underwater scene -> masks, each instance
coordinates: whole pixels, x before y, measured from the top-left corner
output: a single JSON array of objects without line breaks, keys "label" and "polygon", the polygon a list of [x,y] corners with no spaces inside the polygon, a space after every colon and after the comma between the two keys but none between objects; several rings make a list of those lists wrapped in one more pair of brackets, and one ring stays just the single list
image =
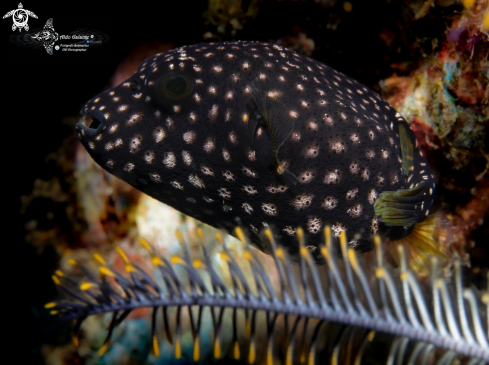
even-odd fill
[{"label": "underwater scene", "polygon": [[[18,79],[13,107],[30,127],[18,124],[29,158],[18,156],[22,177],[17,184],[18,237],[0,261],[4,293],[14,293],[16,326],[23,331],[21,358],[30,364],[349,364],[489,364],[489,0],[313,0],[301,1],[223,0],[156,2],[141,0],[99,8],[110,15],[111,27],[103,31],[111,59],[95,62],[30,64],[8,75],[8,85]],[[21,266],[10,257],[22,257]]]}]

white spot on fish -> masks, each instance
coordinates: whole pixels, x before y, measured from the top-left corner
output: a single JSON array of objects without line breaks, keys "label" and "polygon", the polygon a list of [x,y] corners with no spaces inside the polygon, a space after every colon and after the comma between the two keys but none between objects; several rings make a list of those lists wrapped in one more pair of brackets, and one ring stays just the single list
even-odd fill
[{"label": "white spot on fish", "polygon": [[356,204],[356,205],[348,209],[347,212],[351,217],[356,218],[360,216],[362,214],[363,208],[361,204]]},{"label": "white spot on fish", "polygon": [[150,179],[155,182],[157,183],[161,183],[161,178],[159,174],[155,173],[149,173]]},{"label": "white spot on fish", "polygon": [[314,217],[309,219],[308,220],[307,225],[307,229],[310,233],[315,234],[319,233],[321,231],[322,223],[320,219],[316,217]]},{"label": "white spot on fish", "polygon": [[251,215],[253,211],[253,209],[250,204],[246,203],[244,203],[243,202],[242,207],[247,213]]},{"label": "white spot on fish", "polygon": [[328,210],[332,210],[337,206],[338,202],[338,201],[335,197],[331,196],[327,196],[321,205],[324,209]]},{"label": "white spot on fish", "polygon": [[331,150],[337,153],[345,152],[346,148],[345,143],[339,139],[335,139],[335,140],[330,141],[330,146]]},{"label": "white spot on fish", "polygon": [[249,185],[245,185],[242,190],[243,190],[250,195],[253,195],[257,193],[257,191],[253,186]]},{"label": "white spot on fish", "polygon": [[206,187],[204,183],[203,180],[196,175],[190,174],[188,178],[188,181],[194,186],[201,189]]},{"label": "white spot on fish", "polygon": [[306,157],[310,158],[314,158],[318,156],[319,152],[319,145],[315,144],[310,144],[312,145],[307,146],[303,153]]},{"label": "white spot on fish", "polygon": [[282,230],[285,232],[290,236],[294,236],[296,232],[296,229],[291,227],[292,226],[287,226]]},{"label": "white spot on fish", "polygon": [[113,134],[115,131],[116,133],[116,131],[118,127],[118,123],[114,123],[116,124],[111,125],[108,130],[109,135],[110,134]]},{"label": "white spot on fish", "polygon": [[296,197],[291,201],[291,205],[297,210],[308,208],[311,204],[314,196],[305,193]]},{"label": "white spot on fish", "polygon": [[231,192],[230,192],[225,188],[219,188],[218,190],[219,196],[220,196],[225,199],[230,199],[231,197]]},{"label": "white spot on fish", "polygon": [[202,173],[206,174],[204,175],[214,176],[214,173],[212,169],[206,166],[202,165],[201,168]]},{"label": "white spot on fish", "polygon": [[227,212],[232,211],[232,207],[227,205],[223,205],[222,208],[224,212]]},{"label": "white spot on fish", "polygon": [[324,183],[327,184],[336,184],[340,182],[341,178],[341,171],[337,169],[335,169],[327,172],[323,180]]},{"label": "white spot on fish", "polygon": [[211,121],[215,121],[217,117],[218,113],[218,105],[216,104],[215,103],[209,111],[208,116]]},{"label": "white spot on fish", "polygon": [[144,159],[146,163],[151,164],[152,164],[155,158],[155,155],[153,151],[146,151],[144,155]]},{"label": "white spot on fish", "polygon": [[170,182],[170,183],[173,187],[178,189],[180,190],[184,190],[184,188],[179,182],[175,180],[175,181]]},{"label": "white spot on fish", "polygon": [[256,161],[256,151],[248,149],[247,154],[248,159],[251,161]]},{"label": "white spot on fish", "polygon": [[109,151],[113,150],[114,146],[114,143],[112,142],[107,142],[105,145],[104,149],[107,151]]},{"label": "white spot on fish", "polygon": [[257,175],[254,171],[247,167],[242,166],[242,171],[246,176],[256,178],[257,176]]},{"label": "white spot on fish", "polygon": [[358,192],[358,188],[354,188],[356,189],[352,189],[347,192],[346,197],[347,200],[351,200],[355,198],[355,197]]},{"label": "white spot on fish", "polygon": [[163,163],[167,168],[171,168],[175,167],[176,163],[176,159],[175,155],[171,152],[167,152],[164,156]]},{"label": "white spot on fish", "polygon": [[222,154],[224,159],[226,162],[230,162],[231,161],[231,157],[228,151],[226,150],[228,149],[223,148],[222,150]]},{"label": "white spot on fish", "polygon": [[165,137],[165,132],[163,128],[161,127],[157,127],[153,132],[153,136],[155,140],[156,143],[158,143],[162,141]]},{"label": "white spot on fish", "polygon": [[326,114],[324,114],[323,117],[323,119],[325,123],[326,124],[330,126],[332,126],[334,123],[333,119],[330,115]]},{"label": "white spot on fish", "polygon": [[376,216],[375,215],[371,222],[371,233],[375,235],[376,234],[378,233],[378,217]]},{"label": "white spot on fish", "polygon": [[342,231],[346,232],[346,227],[344,227],[341,223],[337,222],[336,224],[331,227],[334,235],[335,237],[339,237]]},{"label": "white spot on fish", "polygon": [[365,154],[367,158],[372,159],[375,157],[375,151],[372,149],[367,149]]},{"label": "white spot on fish", "polygon": [[360,169],[359,164],[357,161],[355,161],[351,163],[350,168],[350,172],[355,175],[359,173]]},{"label": "white spot on fish", "polygon": [[314,179],[316,174],[314,170],[310,169],[308,169],[306,170],[301,172],[299,175],[298,179],[300,183],[308,183]]},{"label": "white spot on fish", "polygon": [[141,146],[142,137],[140,135],[136,135],[131,139],[130,144],[130,151],[131,153],[135,153],[139,151]]},{"label": "white spot on fish", "polygon": [[190,166],[193,160],[190,153],[189,152],[184,150],[183,152],[182,150],[182,158],[185,165]]},{"label": "white spot on fish", "polygon": [[376,189],[371,189],[371,190],[368,195],[368,200],[371,205],[373,205],[377,199],[378,197],[378,193],[374,190]]},{"label": "white spot on fish", "polygon": [[224,171],[222,173],[225,179],[225,180],[229,182],[234,181],[234,174],[228,170]]},{"label": "white spot on fish", "polygon": [[308,122],[308,129],[311,131],[316,132],[318,129],[318,123],[314,120],[312,120]]},{"label": "white spot on fish", "polygon": [[133,163],[130,162],[126,163],[126,164],[123,169],[124,169],[124,171],[128,172],[132,172],[134,169],[135,165]]},{"label": "white spot on fish", "polygon": [[215,141],[213,138],[209,137],[208,137],[205,142],[203,147],[204,151],[208,153],[212,152],[215,148]]},{"label": "white spot on fish", "polygon": [[188,144],[192,144],[194,141],[196,137],[196,135],[195,131],[188,131],[183,134],[183,140]]},{"label": "white spot on fish", "polygon": [[268,215],[273,216],[277,215],[277,209],[275,205],[270,203],[262,203],[262,210]]}]

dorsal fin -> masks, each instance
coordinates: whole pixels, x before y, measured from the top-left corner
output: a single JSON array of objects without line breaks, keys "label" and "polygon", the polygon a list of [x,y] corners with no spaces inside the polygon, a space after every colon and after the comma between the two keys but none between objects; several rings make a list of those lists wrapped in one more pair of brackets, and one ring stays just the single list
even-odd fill
[{"label": "dorsal fin", "polygon": [[399,124],[398,128],[399,128],[400,145],[401,149],[402,161],[402,166],[404,174],[407,176],[409,175],[413,168],[413,156],[414,158],[413,151],[414,147],[412,142],[408,135],[408,134],[403,124]]},{"label": "dorsal fin", "polygon": [[268,96],[260,87],[258,78],[255,78],[249,85],[252,98],[247,105],[250,115],[249,124],[249,128],[253,142],[255,143],[257,135],[258,127],[262,125],[270,139],[270,145],[266,147],[259,146],[263,155],[265,163],[271,164],[278,169],[279,174],[287,181],[295,185],[297,182],[297,177],[288,169],[281,168],[281,163],[278,156],[279,149],[292,132],[296,122],[285,113],[286,105],[281,101],[275,98]]}]

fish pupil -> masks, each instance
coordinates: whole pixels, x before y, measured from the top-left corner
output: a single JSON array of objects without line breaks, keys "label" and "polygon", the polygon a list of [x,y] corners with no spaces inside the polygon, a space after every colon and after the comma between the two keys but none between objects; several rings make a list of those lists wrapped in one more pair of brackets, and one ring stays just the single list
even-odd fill
[{"label": "fish pupil", "polygon": [[133,91],[139,91],[141,89],[141,85],[139,81],[140,80],[134,79],[131,83],[131,87]]},{"label": "fish pupil", "polygon": [[187,83],[183,78],[179,76],[175,76],[166,82],[166,89],[177,96],[185,93],[187,87]]}]

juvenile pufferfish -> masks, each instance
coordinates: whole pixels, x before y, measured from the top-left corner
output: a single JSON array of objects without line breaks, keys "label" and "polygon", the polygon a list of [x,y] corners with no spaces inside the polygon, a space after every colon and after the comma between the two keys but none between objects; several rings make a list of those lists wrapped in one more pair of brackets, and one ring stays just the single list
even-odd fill
[{"label": "juvenile pufferfish", "polygon": [[297,226],[305,227],[307,243],[314,255],[320,254],[315,248],[322,240],[322,228],[329,224],[337,237],[345,230],[351,240],[348,244],[361,252],[371,250],[371,236],[378,232],[393,240],[408,237],[430,213],[435,187],[433,173],[419,149],[414,135],[406,121],[376,93],[330,67],[277,45],[254,42],[198,43],[157,54],[145,60],[128,80],[90,100],[81,110],[86,120],[77,124],[78,136],[94,160],[109,172],[154,198],[212,226],[232,232],[235,226],[240,225],[249,229],[252,242],[266,252],[257,234],[264,227],[271,226],[292,255],[297,254],[297,243],[293,236]]}]

